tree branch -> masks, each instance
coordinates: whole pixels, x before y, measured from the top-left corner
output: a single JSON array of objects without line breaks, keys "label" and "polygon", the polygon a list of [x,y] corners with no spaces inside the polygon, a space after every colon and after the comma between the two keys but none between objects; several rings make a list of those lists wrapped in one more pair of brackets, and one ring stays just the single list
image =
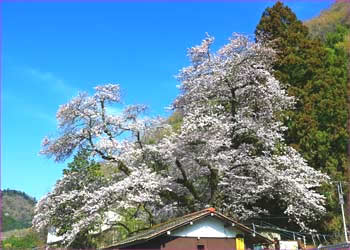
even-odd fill
[{"label": "tree branch", "polygon": [[142,150],[143,148],[143,146],[141,140],[140,131],[137,131],[136,134],[137,142],[139,145]]},{"label": "tree branch", "polygon": [[102,159],[109,161],[111,161],[118,164],[117,166],[118,168],[119,169],[127,175],[129,176],[131,173],[130,169],[126,166],[125,165],[124,163],[120,161],[115,159],[114,157],[106,155],[105,153],[100,150],[96,148],[92,140],[92,137],[90,131],[88,131],[89,137],[87,138],[93,150],[94,151],[100,155]]},{"label": "tree branch", "polygon": [[218,185],[218,170],[210,166],[211,165],[205,162],[197,160],[196,158],[195,160],[198,164],[202,166],[206,166],[209,170],[210,172],[210,176],[209,174],[208,178],[210,189],[210,195],[209,204],[213,204],[216,198],[216,196]]},{"label": "tree branch", "polygon": [[181,205],[179,206],[183,206],[182,205],[186,207],[191,211],[195,211],[195,207],[194,206],[193,201],[190,200],[183,196],[179,195],[176,193],[172,191],[166,190],[160,192],[160,196],[168,200],[175,201],[179,202]]},{"label": "tree branch", "polygon": [[148,220],[149,218],[150,227],[154,226],[152,225],[155,224],[154,217],[152,213],[146,208],[145,204],[142,204],[144,209],[149,216]]},{"label": "tree branch", "polygon": [[182,175],[183,179],[178,179],[177,182],[184,185],[190,192],[196,200],[200,200],[200,198],[192,183],[188,180],[186,173],[178,159],[177,158],[175,162],[177,167],[180,171]]},{"label": "tree branch", "polygon": [[113,136],[110,130],[108,129],[107,124],[105,118],[105,111],[104,100],[102,100],[100,101],[101,109],[101,117],[102,119],[104,132],[107,134],[110,140],[113,140]]}]

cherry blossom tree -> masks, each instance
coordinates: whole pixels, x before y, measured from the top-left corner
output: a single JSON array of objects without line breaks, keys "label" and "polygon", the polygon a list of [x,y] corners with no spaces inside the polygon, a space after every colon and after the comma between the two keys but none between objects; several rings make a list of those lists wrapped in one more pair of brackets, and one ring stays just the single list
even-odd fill
[{"label": "cherry blossom tree", "polygon": [[[65,160],[77,150],[88,152],[97,159],[103,161],[105,165],[115,169],[115,173],[106,180],[91,180],[91,176],[85,171],[74,171],[66,172],[61,180],[59,180],[52,191],[38,202],[33,221],[34,227],[39,230],[52,225],[56,226],[58,233],[63,239],[63,245],[69,246],[80,232],[90,230],[103,223],[105,213],[112,210],[120,213],[126,209],[150,203],[157,204],[161,202],[159,194],[161,190],[167,189],[167,178],[161,177],[143,162],[144,154],[142,147],[141,137],[148,129],[159,123],[159,119],[138,118],[147,108],[143,105],[137,105],[127,106],[120,115],[115,115],[108,111],[106,105],[121,104],[119,85],[113,84],[95,87],[96,93],[92,96],[82,93],[68,103],[60,107],[57,113],[60,134],[55,138],[44,138],[41,153],[60,161]],[[146,216],[139,212],[138,216]]]},{"label": "cherry blossom tree", "polygon": [[[271,65],[274,59],[274,51],[239,35],[234,35],[229,43],[214,53],[209,50],[214,39],[209,36],[199,45],[188,50],[192,65],[181,70],[179,76],[181,93],[171,106],[182,115],[181,129],[173,129],[159,119],[140,118],[146,107],[142,105],[127,106],[119,116],[108,113],[107,106],[121,103],[119,85],[110,84],[96,87],[93,97],[83,93],[58,109],[57,117],[59,124],[59,136],[44,139],[41,153],[62,162],[78,150],[86,150],[98,160],[102,161],[116,172],[107,181],[91,187],[92,183],[83,183],[84,188],[78,191],[65,190],[69,183],[85,179],[78,176],[82,173],[67,174],[58,182],[53,191],[39,201],[33,223],[37,229],[49,226],[51,217],[59,218],[60,204],[80,200],[73,213],[70,226],[62,231],[65,245],[69,247],[79,232],[99,223],[106,211],[114,211],[122,215],[122,211],[129,208],[139,208],[135,216],[151,224],[209,206],[214,206],[223,213],[242,220],[270,213],[268,202],[278,203],[279,209],[302,228],[307,228],[307,223],[315,219],[324,212],[324,197],[317,193],[317,189],[329,177],[309,167],[295,149],[285,145],[283,138],[284,128],[280,120],[283,110],[293,107],[294,99],[288,96],[271,73]],[[161,131],[161,137],[156,140],[146,140],[157,131]]]},{"label": "cherry blossom tree", "polygon": [[200,45],[190,49],[189,54],[192,65],[181,70],[179,75],[181,94],[174,102],[173,108],[183,112],[183,122],[180,133],[174,133],[162,140],[157,146],[159,151],[166,149],[160,156],[163,162],[167,162],[167,176],[172,176],[174,181],[171,190],[188,198],[180,206],[198,209],[208,204],[216,207],[225,213],[240,219],[245,219],[269,213],[269,203],[278,203],[279,209],[304,229],[308,221],[316,219],[317,215],[324,212],[324,197],[315,191],[328,177],[310,167],[294,149],[285,145],[283,138],[284,127],[280,120],[283,110],[293,107],[294,99],[288,96],[270,72],[275,55],[273,50],[252,42],[246,36],[236,35],[216,53],[209,52],[214,39],[208,36]]}]

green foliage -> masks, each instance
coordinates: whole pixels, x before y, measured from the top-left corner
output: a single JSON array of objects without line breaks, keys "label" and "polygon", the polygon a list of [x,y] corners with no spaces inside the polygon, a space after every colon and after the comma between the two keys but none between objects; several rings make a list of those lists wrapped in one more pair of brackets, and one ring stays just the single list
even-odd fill
[{"label": "green foliage", "polygon": [[95,236],[88,234],[88,232],[82,232],[78,234],[76,238],[73,242],[70,247],[74,249],[84,249],[88,248],[91,249],[95,249],[98,247],[98,243]]},{"label": "green foliage", "polygon": [[[345,47],[340,45],[342,45],[349,30],[345,26],[338,24],[337,23],[335,30],[326,34],[325,44],[328,48],[337,49],[337,53],[340,48],[340,50],[344,48]],[[342,51],[339,52],[343,53]]]},{"label": "green foliage", "polygon": [[[284,122],[288,129],[285,136],[287,143],[298,150],[313,168],[318,169],[328,174],[332,180],[342,180],[346,169],[346,154],[348,137],[346,126],[348,116],[346,91],[347,85],[347,60],[345,51],[339,45],[344,39],[345,32],[343,28],[339,28],[333,33],[327,35],[326,45],[321,44],[320,40],[310,38],[307,27],[302,24],[291,10],[278,1],[273,7],[266,9],[256,29],[256,35],[257,39],[272,46],[277,52],[277,58],[274,65],[275,75],[287,88],[289,94],[296,97],[296,108],[287,112],[287,118]],[[329,212],[322,226],[314,225],[322,230],[333,230],[338,225],[336,216],[338,212],[335,190],[333,186],[321,188],[327,199],[327,208]]]},{"label": "green foliage", "polygon": [[[296,16],[289,7],[285,6],[280,2],[278,2],[271,8],[267,8],[263,13],[259,23],[256,28],[255,34],[258,40],[267,42],[275,39],[279,39],[275,43],[275,48],[280,48],[284,46],[288,47],[291,51],[292,47],[290,46],[293,45],[300,46],[300,41],[309,33],[306,27],[302,25],[302,22],[298,20]],[[285,50],[278,50],[281,55],[287,55]],[[288,40],[284,40],[284,38]]]},{"label": "green foliage", "polygon": [[95,162],[94,160],[90,160],[89,157],[89,153],[90,152],[82,150],[84,151],[80,151],[74,156],[74,160],[70,163],[68,163],[68,169],[63,169],[63,174],[68,174],[74,172],[87,172],[89,177],[91,181],[96,179],[102,177],[103,175],[100,164]]},{"label": "green foliage", "polygon": [[183,122],[183,116],[181,112],[177,111],[175,112],[169,117],[167,121],[169,125],[171,125],[174,130],[174,131],[179,132],[182,124]]},{"label": "green foliage", "polygon": [[99,248],[107,246],[113,243],[124,239],[128,237],[132,233],[138,232],[145,229],[149,228],[151,225],[149,221],[148,222],[135,217],[137,214],[145,211],[144,207],[140,205],[139,207],[135,208],[130,208],[123,211],[119,211],[121,216],[122,214],[123,220],[117,222],[109,229],[103,232],[96,234],[90,234],[87,232],[81,232],[78,236],[74,241],[71,246],[73,249],[84,248]]},{"label": "green foliage", "polygon": [[2,240],[1,245],[2,249],[11,249],[18,248],[25,249],[37,247],[45,245],[45,243],[40,239],[39,234],[36,233],[31,230],[29,230],[25,235],[21,236],[19,236],[13,235],[7,238]]},{"label": "green foliage", "polygon": [[[346,16],[344,10],[350,11],[350,3],[340,2],[335,3],[330,9],[324,12],[318,17],[306,23],[310,29],[312,36],[316,36],[324,41],[328,53],[327,62],[326,62],[330,74],[334,81],[341,82],[344,86],[350,80],[347,71],[349,64],[350,46],[349,33],[350,16]],[[339,208],[338,201],[334,192],[334,186],[323,187],[327,197],[328,212],[324,221],[324,227],[328,229],[331,232],[342,232],[342,227],[341,212]],[[335,179],[341,180],[346,174],[345,166],[341,172],[336,169],[337,164],[330,164],[326,167],[330,170],[330,176],[336,176]],[[344,151],[348,141],[338,141],[339,150]],[[346,104],[341,110],[339,107],[339,112],[345,113]],[[319,25],[317,31],[315,31],[315,25]],[[344,155],[342,161],[345,162]],[[344,132],[343,130],[339,130],[339,132]],[[336,161],[336,159],[332,159],[331,160]]]},{"label": "green foliage", "polygon": [[4,232],[16,229],[19,229],[31,227],[31,222],[29,221],[17,220],[10,216],[3,214],[2,219],[2,231]]}]

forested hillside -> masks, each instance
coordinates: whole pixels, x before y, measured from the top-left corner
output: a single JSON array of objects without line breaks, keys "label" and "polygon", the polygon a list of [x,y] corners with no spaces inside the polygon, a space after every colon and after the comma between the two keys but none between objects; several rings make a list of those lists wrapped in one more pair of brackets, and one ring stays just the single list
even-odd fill
[{"label": "forested hillside", "polygon": [[20,191],[12,190],[7,189],[2,191],[2,231],[4,232],[15,229],[27,228],[31,226],[34,211],[34,207],[36,203],[36,200],[25,193]]},{"label": "forested hillside", "polygon": [[[337,0],[329,9],[325,10],[317,17],[306,22],[305,25],[309,28],[310,36],[317,39],[320,39],[325,45],[332,61],[338,63],[337,67],[332,70],[334,77],[342,78],[342,82],[347,82],[347,112],[348,114],[347,129],[348,136],[350,133],[350,68],[349,60],[350,62],[350,1],[344,0]],[[350,211],[350,191],[348,185],[350,178],[350,154],[349,141],[348,139],[347,148],[347,159],[343,174],[345,182],[345,186],[347,189],[347,214],[349,219]],[[333,219],[330,220],[329,227],[334,229],[335,224],[338,224],[338,229],[340,222],[340,210],[331,209],[328,213],[328,217]],[[343,110],[343,107],[338,108]]]},{"label": "forested hillside", "polygon": [[272,8],[267,8],[263,14],[256,30],[257,39],[272,46],[277,52],[277,59],[274,65],[275,75],[287,88],[290,95],[296,97],[296,108],[287,112],[288,118],[283,122],[288,128],[285,135],[287,143],[299,151],[307,161],[309,165],[329,175],[331,182],[320,189],[321,193],[327,197],[326,206],[327,212],[318,224],[314,226],[317,230],[322,231],[336,232],[341,230],[341,220],[335,183],[339,181],[348,181],[347,175],[348,171],[347,148],[349,133],[347,129],[348,112],[347,101],[347,91],[348,75],[347,70],[348,56],[346,52],[346,41],[348,34],[348,8],[349,2],[337,1],[327,10],[323,11],[320,16],[307,22],[309,28],[299,20],[289,7],[278,1]]},{"label": "forested hillside", "polygon": [[350,26],[350,1],[346,0],[337,0],[329,9],[325,10],[317,17],[312,19],[305,22],[305,24],[309,29],[309,31],[312,36],[322,38],[320,39],[325,40],[328,32],[335,32],[337,25]]}]

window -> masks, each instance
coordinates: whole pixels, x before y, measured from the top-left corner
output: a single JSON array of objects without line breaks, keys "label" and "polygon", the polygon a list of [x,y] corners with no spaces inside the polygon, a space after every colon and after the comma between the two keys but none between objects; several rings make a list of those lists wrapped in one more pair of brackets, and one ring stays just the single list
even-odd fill
[{"label": "window", "polygon": [[205,250],[205,249],[204,245],[197,245],[197,250]]}]

